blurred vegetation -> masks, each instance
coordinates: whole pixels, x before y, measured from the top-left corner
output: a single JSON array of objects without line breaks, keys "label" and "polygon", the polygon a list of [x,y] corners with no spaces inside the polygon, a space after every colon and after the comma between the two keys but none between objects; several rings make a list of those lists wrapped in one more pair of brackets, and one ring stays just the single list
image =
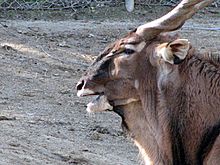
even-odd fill
[{"label": "blurred vegetation", "polygon": [[[145,14],[145,10],[149,12],[154,11],[163,12],[164,7],[172,9],[180,0],[135,0],[135,10],[130,13],[127,12],[124,4],[125,0],[0,0],[0,18],[9,19],[31,19],[35,20],[40,19],[64,19],[62,18],[71,19],[83,19],[84,17],[94,19],[98,19],[107,18],[114,14],[118,15],[122,18],[138,17]],[[219,16],[220,11],[217,7],[220,7],[220,0],[215,0],[212,7],[215,7],[212,12],[217,13]]]}]

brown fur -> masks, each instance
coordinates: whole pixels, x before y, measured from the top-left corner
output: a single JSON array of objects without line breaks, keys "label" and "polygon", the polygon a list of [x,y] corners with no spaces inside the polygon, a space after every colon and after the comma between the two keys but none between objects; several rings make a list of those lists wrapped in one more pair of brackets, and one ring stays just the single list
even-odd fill
[{"label": "brown fur", "polygon": [[[166,165],[205,164],[211,165],[220,162],[220,135],[220,65],[216,59],[199,54],[191,47],[185,60],[180,65],[174,65],[167,63],[155,56],[155,49],[160,43],[169,42],[176,39],[176,36],[172,37],[168,35],[160,36],[150,42],[146,42],[145,48],[139,53],[135,53],[129,57],[125,56],[117,55],[111,57],[111,63],[107,65],[105,70],[108,78],[105,77],[105,81],[99,81],[93,77],[102,70],[105,60],[110,60],[104,55],[100,55],[99,59],[93,65],[93,71],[90,70],[82,79],[87,80],[86,83],[92,83],[105,89],[103,91],[108,97],[109,101],[114,102],[114,100],[125,98],[133,98],[140,100],[126,105],[118,106],[114,107],[114,111],[121,115],[125,127],[139,148],[144,158],[145,163]],[[117,50],[120,46],[120,42],[126,43],[130,38],[134,38],[139,42],[144,41],[134,33],[132,33],[118,42],[107,51]],[[138,88],[134,85],[137,79],[139,83]],[[117,67],[118,71],[114,72]]]}]

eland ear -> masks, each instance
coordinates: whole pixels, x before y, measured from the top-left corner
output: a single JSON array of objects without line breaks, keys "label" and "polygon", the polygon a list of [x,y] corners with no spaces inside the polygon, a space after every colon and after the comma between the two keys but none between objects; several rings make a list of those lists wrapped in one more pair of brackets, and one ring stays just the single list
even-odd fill
[{"label": "eland ear", "polygon": [[178,39],[171,42],[162,44],[157,47],[156,50],[157,55],[164,59],[164,61],[165,61],[171,64],[180,64],[185,59],[187,54],[190,47],[189,41],[186,39]]}]

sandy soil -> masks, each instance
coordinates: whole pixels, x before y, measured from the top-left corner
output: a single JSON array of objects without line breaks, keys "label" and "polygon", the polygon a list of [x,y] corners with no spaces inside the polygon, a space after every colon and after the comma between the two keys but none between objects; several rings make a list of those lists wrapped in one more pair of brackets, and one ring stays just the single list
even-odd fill
[{"label": "sandy soil", "polygon": [[[119,117],[115,114],[110,112],[104,112],[90,115],[85,111],[86,105],[91,98],[80,99],[76,97],[76,92],[74,88],[81,75],[98,53],[109,43],[122,36],[135,27],[143,23],[143,19],[149,20],[157,15],[153,11],[141,15],[139,10],[139,17],[124,19],[117,18],[107,15],[105,19],[93,19],[67,20],[65,21],[53,19],[44,21],[40,20],[35,21],[21,20],[1,20],[0,33],[0,124],[1,135],[0,138],[0,165],[39,165],[48,164],[59,165],[63,164],[86,165],[138,165],[140,162],[138,156],[138,151],[129,138],[124,135],[120,126],[121,122]],[[203,11],[187,22],[179,32],[183,37],[187,38],[197,47],[202,51],[206,50],[216,52],[220,52],[220,30],[208,30],[205,28],[220,28],[220,15],[217,8],[215,12]]]}]

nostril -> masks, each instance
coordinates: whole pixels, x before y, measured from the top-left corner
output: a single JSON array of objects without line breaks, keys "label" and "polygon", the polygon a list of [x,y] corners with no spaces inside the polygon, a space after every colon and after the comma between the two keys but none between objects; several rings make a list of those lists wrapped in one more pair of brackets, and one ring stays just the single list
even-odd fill
[{"label": "nostril", "polygon": [[83,88],[84,84],[84,80],[83,80],[76,85],[77,90],[81,90]]}]

